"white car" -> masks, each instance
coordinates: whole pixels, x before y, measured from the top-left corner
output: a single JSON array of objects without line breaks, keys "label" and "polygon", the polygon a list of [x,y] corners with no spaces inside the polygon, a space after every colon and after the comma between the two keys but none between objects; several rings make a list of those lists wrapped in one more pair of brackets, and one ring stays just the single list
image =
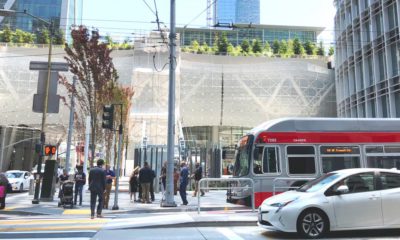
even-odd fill
[{"label": "white car", "polygon": [[30,179],[32,179],[33,178],[30,172],[26,171],[15,170],[11,170],[6,172],[6,176],[8,180],[12,187],[12,190],[21,192],[24,190],[28,190],[30,185]]},{"label": "white car", "polygon": [[399,206],[400,198],[400,171],[396,170],[361,168],[356,169],[351,169],[341,170],[329,173],[307,183],[296,190],[288,191],[278,195],[266,199],[258,209],[258,225],[268,229],[273,229],[286,232],[297,232],[307,238],[320,238],[329,231],[365,229],[400,228],[400,210]]}]

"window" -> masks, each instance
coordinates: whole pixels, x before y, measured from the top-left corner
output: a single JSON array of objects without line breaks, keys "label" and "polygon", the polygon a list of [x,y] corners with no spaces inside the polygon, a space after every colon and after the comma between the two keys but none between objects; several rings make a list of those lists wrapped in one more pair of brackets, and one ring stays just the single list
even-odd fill
[{"label": "window", "polygon": [[352,168],[356,168],[360,167],[360,150],[359,146],[321,146],[320,149],[322,168],[323,173],[325,173],[342,169]]},{"label": "window", "polygon": [[288,161],[289,169],[289,174],[314,174],[316,173],[315,162],[315,150],[313,146],[288,146],[286,150],[287,150]]},{"label": "window", "polygon": [[374,178],[374,173],[372,172],[366,172],[368,173],[363,173],[352,175],[346,178],[341,180],[326,191],[327,196],[332,196],[338,187],[343,185],[347,186],[349,190],[346,194],[356,193],[363,192],[371,191],[375,191],[376,189]]},{"label": "window", "polygon": [[380,174],[380,180],[382,184],[382,189],[386,189],[399,188],[400,186],[400,176],[399,174],[382,172]]},{"label": "window", "polygon": [[253,170],[255,174],[264,174],[262,173],[276,174],[280,173],[279,151],[279,148],[276,146],[267,146],[265,147],[261,146],[257,146],[255,151],[254,154],[254,166]]},{"label": "window", "polygon": [[400,169],[400,146],[396,145],[382,145],[380,146],[367,146],[365,147],[365,151],[367,155],[367,167],[376,168],[387,168],[385,169],[395,168]]}]

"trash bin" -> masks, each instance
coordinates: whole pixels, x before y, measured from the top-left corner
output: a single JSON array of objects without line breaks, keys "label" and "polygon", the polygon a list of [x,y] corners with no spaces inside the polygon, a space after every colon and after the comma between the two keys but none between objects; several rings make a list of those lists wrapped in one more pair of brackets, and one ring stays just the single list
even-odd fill
[{"label": "trash bin", "polygon": [[29,191],[29,195],[34,195],[35,187],[35,179],[30,179]]}]

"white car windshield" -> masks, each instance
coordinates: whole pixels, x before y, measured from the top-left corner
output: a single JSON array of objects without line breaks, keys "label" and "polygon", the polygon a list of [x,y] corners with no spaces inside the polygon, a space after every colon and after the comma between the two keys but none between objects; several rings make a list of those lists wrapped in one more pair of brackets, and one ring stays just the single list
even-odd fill
[{"label": "white car windshield", "polygon": [[340,177],[340,174],[336,173],[327,173],[329,174],[322,175],[322,176],[318,178],[308,182],[301,186],[297,191],[304,192],[314,192],[319,190],[328,184],[332,183],[334,181],[339,177]]},{"label": "white car windshield", "polygon": [[20,178],[23,173],[15,172],[13,173],[6,173],[7,178],[11,179],[12,178]]}]

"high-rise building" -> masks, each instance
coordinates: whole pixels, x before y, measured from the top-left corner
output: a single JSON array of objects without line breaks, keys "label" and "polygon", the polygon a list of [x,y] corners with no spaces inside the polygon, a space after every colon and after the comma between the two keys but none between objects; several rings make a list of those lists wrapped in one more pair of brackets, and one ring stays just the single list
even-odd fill
[{"label": "high-rise building", "polygon": [[371,117],[396,118],[400,117],[399,43],[399,8],[400,0],[335,0],[336,11],[335,22],[336,43],[335,66],[335,77],[337,97],[337,111],[339,117],[351,117],[358,118]]},{"label": "high-rise building", "polygon": [[247,23],[260,24],[260,0],[220,0],[215,2],[214,9],[214,24],[221,23]]},{"label": "high-rise building", "polygon": [[[80,25],[82,18],[82,0],[10,0],[0,0],[0,8],[2,9],[13,10],[19,12],[27,11],[28,13],[47,21],[54,21],[55,27],[63,30],[67,33],[72,24]],[[7,25],[14,29],[19,29],[30,32],[34,32],[43,27],[43,23],[39,20],[25,14],[20,13],[13,16],[4,17],[0,17],[0,29]]]}]

